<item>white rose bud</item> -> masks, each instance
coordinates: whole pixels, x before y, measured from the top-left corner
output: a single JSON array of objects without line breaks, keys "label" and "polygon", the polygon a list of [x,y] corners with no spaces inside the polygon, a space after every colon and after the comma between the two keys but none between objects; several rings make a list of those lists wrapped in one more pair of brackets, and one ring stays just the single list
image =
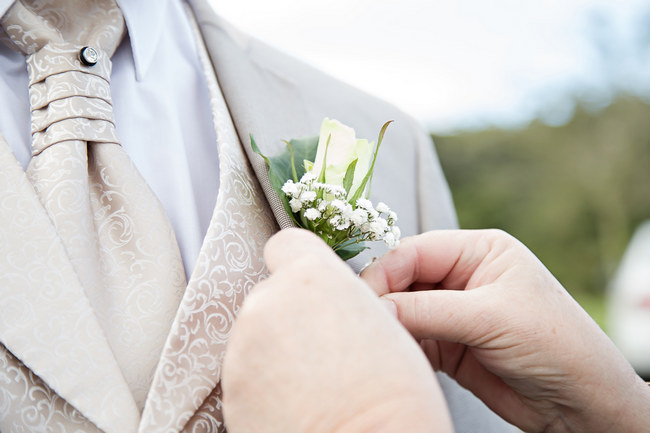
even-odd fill
[{"label": "white rose bud", "polygon": [[[342,186],[347,168],[353,161],[357,160],[354,176],[350,192],[355,193],[369,170],[373,153],[374,143],[364,139],[356,139],[354,130],[338,121],[325,118],[322,122],[315,161],[310,171],[317,177],[320,173],[326,156],[325,183],[333,185]],[[327,144],[329,136],[329,147]],[[327,146],[327,156],[325,153]]]}]

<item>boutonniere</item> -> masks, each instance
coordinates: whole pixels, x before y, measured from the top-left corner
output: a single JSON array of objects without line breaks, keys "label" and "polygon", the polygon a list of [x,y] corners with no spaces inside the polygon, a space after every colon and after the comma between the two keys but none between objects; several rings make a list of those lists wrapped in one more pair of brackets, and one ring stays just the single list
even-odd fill
[{"label": "boutonniere", "polygon": [[375,162],[385,132],[390,122],[385,123],[380,131],[377,144],[364,139],[357,139],[353,129],[337,121],[324,118],[319,136],[285,141],[287,146],[283,152],[273,157],[267,157],[262,153],[251,134],[251,144],[254,151],[262,156],[268,165],[271,184],[297,226],[312,231],[322,239],[344,260],[352,258],[367,248],[366,241],[384,241],[390,248],[399,244],[400,230],[396,225],[397,215],[382,201],[375,206],[368,200]]}]

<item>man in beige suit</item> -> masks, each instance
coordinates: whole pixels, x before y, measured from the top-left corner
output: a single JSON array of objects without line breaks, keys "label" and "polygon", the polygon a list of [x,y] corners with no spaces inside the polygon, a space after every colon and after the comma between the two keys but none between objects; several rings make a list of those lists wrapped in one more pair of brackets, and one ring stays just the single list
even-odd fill
[{"label": "man in beige suit", "polygon": [[[193,259],[184,224],[176,222],[173,212],[188,210],[183,193],[169,209],[164,195],[182,180],[164,173],[162,187],[151,186],[170,215],[185,267],[186,283],[167,248],[148,260],[160,262],[153,278],[176,286],[162,293],[142,282],[130,287],[127,280],[142,278],[142,266],[133,267],[126,276],[111,283],[85,283],[105,280],[88,270],[97,265],[83,253],[87,239],[80,236],[63,239],[60,229],[66,222],[57,220],[43,204],[42,188],[34,184],[31,168],[26,172],[15,143],[28,126],[0,124],[0,432],[25,431],[62,432],[211,432],[222,431],[220,370],[231,327],[246,294],[267,274],[261,254],[265,242],[277,229],[290,226],[289,219],[270,186],[264,161],[250,150],[248,136],[252,133],[268,155],[282,149],[284,139],[315,135],[323,117],[329,116],[354,127],[360,137],[373,137],[385,120],[395,121],[385,139],[375,173],[371,199],[387,202],[400,216],[400,228],[405,236],[436,228],[453,228],[457,224],[450,195],[428,135],[393,107],[334,80],[237,32],[219,19],[203,0],[149,2],[149,6],[162,9],[188,6],[181,17],[204,76],[204,106],[214,123],[213,153],[218,154],[218,181],[191,178],[195,184],[208,184],[214,193],[198,188],[196,208],[208,207],[208,216]],[[507,431],[509,426],[446,376],[439,376],[457,431]],[[137,27],[130,27],[137,13],[154,22],[158,16],[129,2],[117,2],[124,11],[128,37],[114,57],[133,51],[139,81],[146,84],[149,74],[138,72],[150,54],[141,48]],[[167,121],[150,124],[139,122],[141,112],[120,114],[116,100],[115,115],[118,135],[137,133],[139,129],[165,129]],[[124,138],[121,144],[150,184],[145,163],[164,157],[157,141],[151,143],[153,150],[140,160]],[[384,250],[374,247],[350,262],[356,271]],[[92,199],[94,225],[103,228],[98,214],[105,208]],[[13,100],[2,97],[0,108],[11,114]],[[178,75],[178,80],[162,84],[170,88],[182,87],[185,76]],[[107,233],[92,234],[119,243],[109,225]],[[49,149],[33,151],[33,160],[61,146],[54,144]],[[11,8],[13,0],[0,1],[0,16]],[[120,79],[120,69],[113,69],[111,94]],[[91,68],[93,58],[82,55],[80,68]],[[5,32],[15,32],[15,25],[5,19]],[[183,154],[170,153],[166,155],[180,164]],[[101,252],[97,263],[104,264],[111,260]],[[124,206],[137,208],[137,200],[127,200]],[[182,118],[182,107],[169,118]],[[98,266],[97,273],[106,272],[106,266]],[[196,127],[189,120],[184,130]],[[159,29],[160,39],[167,34]]]}]

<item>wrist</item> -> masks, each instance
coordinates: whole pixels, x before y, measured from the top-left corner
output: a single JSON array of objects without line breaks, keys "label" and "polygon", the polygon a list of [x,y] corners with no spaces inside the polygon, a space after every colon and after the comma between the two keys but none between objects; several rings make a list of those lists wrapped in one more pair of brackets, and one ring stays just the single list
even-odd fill
[{"label": "wrist", "polygon": [[615,415],[617,416],[617,421],[609,431],[632,432],[650,431],[650,387],[638,375],[634,374],[632,386],[628,389],[624,404],[619,405]]},{"label": "wrist", "polygon": [[604,386],[600,389],[596,388],[591,395],[591,399],[581,409],[573,408],[567,410],[563,413],[562,420],[549,428],[551,432],[583,433],[618,432],[622,433],[631,432],[650,431],[650,386],[633,372],[628,379],[619,384],[616,391]]}]

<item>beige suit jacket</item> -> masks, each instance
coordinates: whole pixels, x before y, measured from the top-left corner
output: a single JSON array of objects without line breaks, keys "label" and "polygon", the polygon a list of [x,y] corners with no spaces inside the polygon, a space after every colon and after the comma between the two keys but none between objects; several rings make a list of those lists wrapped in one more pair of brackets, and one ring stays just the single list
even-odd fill
[{"label": "beige suit jacket", "polygon": [[[0,146],[0,333],[0,431],[95,432],[213,432],[222,430],[219,372],[229,326],[236,315],[236,307],[225,306],[217,315],[222,328],[214,330],[214,316],[195,314],[192,329],[180,325],[188,318],[179,312],[167,342],[142,414],[138,411],[104,337],[99,332],[92,311],[53,228],[9,148]],[[218,18],[204,0],[191,0],[191,4],[236,131],[261,192],[258,198],[280,227],[290,226],[289,219],[270,186],[264,161],[250,150],[248,136],[252,133],[265,152],[272,155],[283,147],[282,139],[315,135],[324,116],[335,118],[355,128],[359,137],[374,138],[384,121],[395,120],[387,133],[377,164],[371,199],[384,201],[399,214],[402,232],[406,236],[433,229],[455,228],[457,224],[451,196],[429,137],[409,118],[390,105],[339,82],[244,35]],[[458,431],[504,432],[509,427],[475,398],[444,376],[440,376]],[[195,273],[199,281],[186,293],[181,305],[194,305],[196,312],[220,303],[225,289],[211,287],[207,280],[215,275]],[[38,262],[16,271],[25,250],[15,245],[41,245]],[[56,329],[62,344],[53,345],[30,330],[43,328]],[[379,245],[355,258],[350,265],[357,269],[384,250]],[[206,331],[200,347],[185,346],[190,334]],[[241,236],[233,229],[232,236]]]}]

